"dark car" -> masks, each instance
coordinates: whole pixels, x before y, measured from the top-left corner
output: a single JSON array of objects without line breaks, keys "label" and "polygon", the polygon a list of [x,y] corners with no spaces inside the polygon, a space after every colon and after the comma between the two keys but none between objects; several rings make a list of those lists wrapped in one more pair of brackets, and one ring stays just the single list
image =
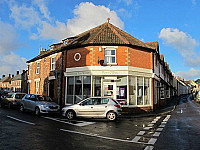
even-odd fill
[{"label": "dark car", "polygon": [[0,103],[1,107],[7,106],[8,108],[15,107],[19,107],[22,99],[26,94],[24,93],[9,93],[5,96],[2,96],[1,99]]}]

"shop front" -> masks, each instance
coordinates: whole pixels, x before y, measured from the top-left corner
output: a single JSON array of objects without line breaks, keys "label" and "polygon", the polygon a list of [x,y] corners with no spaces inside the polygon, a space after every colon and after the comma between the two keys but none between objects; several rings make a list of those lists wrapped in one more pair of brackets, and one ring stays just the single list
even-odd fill
[{"label": "shop front", "polygon": [[94,66],[88,66],[90,67],[85,67],[67,68],[65,74],[66,80],[65,103],[66,105],[70,104],[74,104],[88,97],[97,96],[106,97],[110,97],[118,101],[124,107],[135,107],[151,106],[151,85],[152,71],[149,69],[144,69],[132,67],[122,66],[103,66],[105,67],[99,66],[100,67]]}]

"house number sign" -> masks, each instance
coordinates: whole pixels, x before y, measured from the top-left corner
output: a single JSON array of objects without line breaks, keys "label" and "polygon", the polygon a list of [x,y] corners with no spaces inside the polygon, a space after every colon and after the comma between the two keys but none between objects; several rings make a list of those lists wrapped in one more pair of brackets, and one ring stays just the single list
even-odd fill
[{"label": "house number sign", "polygon": [[81,58],[81,54],[80,53],[76,53],[74,56],[74,60],[77,61],[79,61]]}]

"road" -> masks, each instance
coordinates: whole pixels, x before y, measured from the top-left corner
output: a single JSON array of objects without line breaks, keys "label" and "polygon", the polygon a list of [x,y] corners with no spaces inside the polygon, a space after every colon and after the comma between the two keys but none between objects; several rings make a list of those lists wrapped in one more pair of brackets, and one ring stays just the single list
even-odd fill
[{"label": "road", "polygon": [[200,149],[200,145],[198,143],[199,130],[198,123],[199,108],[189,100],[187,96],[182,98],[176,110],[170,114],[147,117],[135,118],[134,117],[128,118],[120,118],[115,122],[110,122],[105,119],[81,119],[69,122],[68,120],[57,115],[47,115],[38,117],[29,112],[23,113],[16,109],[0,108],[0,150],[15,149],[25,150],[36,149],[42,150],[73,149],[110,149],[128,149],[146,150],[159,149]]}]

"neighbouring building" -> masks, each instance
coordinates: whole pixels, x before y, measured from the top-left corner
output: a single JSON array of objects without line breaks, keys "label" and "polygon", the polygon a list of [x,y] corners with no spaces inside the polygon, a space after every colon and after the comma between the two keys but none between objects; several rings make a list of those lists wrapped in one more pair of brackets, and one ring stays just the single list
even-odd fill
[{"label": "neighbouring building", "polygon": [[16,76],[12,77],[10,89],[12,90],[10,91],[17,92],[21,92],[21,86],[22,78],[20,73],[19,72],[18,70],[16,73]]}]

